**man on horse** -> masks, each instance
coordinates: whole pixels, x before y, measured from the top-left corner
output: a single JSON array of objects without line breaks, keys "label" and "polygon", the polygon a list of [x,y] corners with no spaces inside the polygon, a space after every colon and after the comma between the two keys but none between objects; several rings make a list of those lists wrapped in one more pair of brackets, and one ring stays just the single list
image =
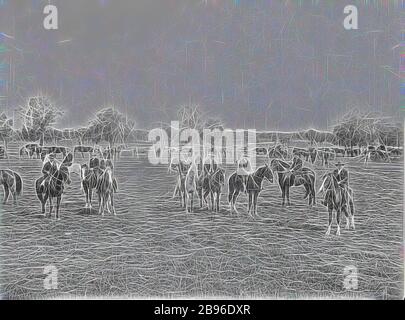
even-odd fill
[{"label": "man on horse", "polygon": [[[333,174],[337,181],[340,187],[344,189],[345,192],[343,194],[345,203],[347,201],[347,197],[349,193],[349,172],[344,167],[345,164],[339,161],[334,165],[337,167],[333,172]],[[326,206],[327,206],[328,201],[327,196],[326,194],[325,197],[323,201],[321,201],[322,204]]]},{"label": "man on horse", "polygon": [[303,162],[299,156],[294,156],[292,162],[290,169],[293,172],[297,172],[302,169],[303,165]]},{"label": "man on horse", "polygon": [[340,186],[346,189],[349,185],[349,174],[347,170],[344,167],[345,164],[338,161],[339,162],[334,165],[338,167],[333,171],[333,174],[336,178]]},{"label": "man on horse", "polygon": [[44,176],[44,178],[47,178],[50,174],[56,170],[57,170],[57,165],[56,158],[54,153],[51,153],[47,155],[46,156],[43,163],[42,172]]},{"label": "man on horse", "polygon": [[242,180],[244,187],[244,191],[246,194],[247,190],[246,185],[247,185],[247,181],[249,176],[252,172],[251,164],[249,158],[245,157],[243,157],[238,161],[237,166],[237,173],[242,179]]}]

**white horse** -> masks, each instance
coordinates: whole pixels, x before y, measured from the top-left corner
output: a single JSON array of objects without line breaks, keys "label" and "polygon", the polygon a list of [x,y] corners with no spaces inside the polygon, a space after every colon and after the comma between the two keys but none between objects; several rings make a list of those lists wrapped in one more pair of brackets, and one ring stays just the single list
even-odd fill
[{"label": "white horse", "polygon": [[[196,161],[193,161],[187,173],[185,178],[185,182],[186,204],[186,212],[193,212],[193,206],[194,194],[197,194],[197,181],[199,177],[198,174],[198,168],[195,162]],[[190,203],[190,211],[189,210],[189,201]]]}]

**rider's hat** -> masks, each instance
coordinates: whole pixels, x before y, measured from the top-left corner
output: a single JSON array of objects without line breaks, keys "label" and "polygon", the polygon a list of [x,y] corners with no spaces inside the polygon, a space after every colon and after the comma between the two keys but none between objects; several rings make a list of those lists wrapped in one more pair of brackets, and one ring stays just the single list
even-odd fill
[{"label": "rider's hat", "polygon": [[342,167],[346,164],[341,162],[342,161],[337,161],[339,162],[335,163],[335,166],[340,167]]}]

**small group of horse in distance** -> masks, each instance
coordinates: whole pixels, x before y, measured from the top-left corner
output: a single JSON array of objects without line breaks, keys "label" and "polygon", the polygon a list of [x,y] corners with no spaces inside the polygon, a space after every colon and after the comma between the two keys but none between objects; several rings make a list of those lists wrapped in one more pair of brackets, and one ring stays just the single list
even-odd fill
[{"label": "small group of horse in distance", "polygon": [[[303,167],[295,172],[291,164],[283,159],[272,159],[251,173],[244,175],[239,169],[242,162],[238,162],[237,170],[231,173],[228,179],[228,201],[230,213],[239,213],[235,206],[240,193],[246,193],[248,197],[247,214],[253,218],[257,215],[257,203],[258,197],[263,188],[263,182],[266,178],[271,184],[277,178],[282,198],[282,206],[291,204],[289,191],[291,187],[297,187],[301,186],[305,188],[305,194],[304,199],[308,198],[308,206],[316,205],[316,174],[311,168]],[[207,165],[200,161],[178,161],[174,164],[170,164],[169,171],[177,173],[175,188],[173,198],[178,195],[180,199],[180,206],[186,209],[186,213],[193,212],[193,200],[197,195],[200,201],[200,208],[207,207],[210,211],[220,212],[220,199],[225,182],[225,170],[213,162]],[[330,234],[332,219],[332,213],[336,210],[336,219],[338,226],[336,234],[340,236],[340,214],[344,213],[347,220],[346,228],[354,227],[354,213],[353,190],[341,188],[333,173],[326,173],[322,178],[322,185],[319,191],[324,193],[326,200],[324,204],[328,208],[329,222],[326,234]],[[207,202],[208,196],[212,198]]]},{"label": "small group of horse in distance", "polygon": [[371,159],[377,159],[388,160],[392,158],[396,158],[401,156],[403,152],[403,148],[381,145],[376,146],[348,147],[335,146],[327,147],[315,147],[311,146],[306,148],[296,147],[289,147],[279,144],[278,144],[267,149],[264,147],[260,147],[256,148],[256,154],[261,155],[265,155],[271,158],[278,158],[287,159],[296,156],[314,164],[316,160],[320,160],[323,167],[324,166],[328,166],[330,162],[336,159],[336,157],[356,157],[360,158],[366,162]]},{"label": "small group of horse in distance", "polygon": [[73,147],[73,152],[69,147],[61,146],[42,146],[37,143],[30,143],[23,146],[19,150],[19,155],[20,159],[27,157],[30,159],[34,158],[44,160],[45,156],[49,154],[61,155],[64,159],[69,152],[72,152],[75,159],[77,154],[80,154],[83,159],[86,154],[96,154],[101,157],[107,159],[114,159],[119,157],[121,152],[124,148],[124,145],[120,145],[112,147],[108,146],[104,148],[100,146],[88,146],[80,145]]}]

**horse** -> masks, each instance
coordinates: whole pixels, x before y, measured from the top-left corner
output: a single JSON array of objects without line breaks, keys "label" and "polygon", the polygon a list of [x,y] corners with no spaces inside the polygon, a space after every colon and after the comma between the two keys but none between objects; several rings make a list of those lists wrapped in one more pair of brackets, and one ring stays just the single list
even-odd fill
[{"label": "horse", "polygon": [[244,191],[246,187],[246,191],[248,194],[249,201],[248,202],[248,214],[251,214],[252,207],[253,205],[253,214],[257,214],[257,202],[258,196],[262,189],[262,184],[265,177],[269,182],[273,183],[273,174],[271,169],[266,163],[264,166],[260,167],[253,173],[248,175],[246,181],[246,186],[245,185],[243,176],[235,172],[229,177],[228,182],[228,200],[230,207],[230,211],[238,212],[235,206],[236,205],[236,201],[240,193]]},{"label": "horse", "polygon": [[288,163],[282,160],[278,159],[273,159],[271,162],[270,167],[272,171],[278,174],[278,180],[280,189],[282,193],[282,205],[285,206],[285,198],[287,198],[287,205],[291,205],[289,195],[289,188],[295,186],[299,186],[303,185],[307,191],[304,197],[305,200],[309,195],[309,205],[315,205],[316,201],[315,194],[315,184],[316,176],[314,171],[308,168],[304,167],[296,171],[291,171]]},{"label": "horse", "polygon": [[74,147],[73,152],[74,157],[76,156],[76,152],[80,152],[82,156],[83,159],[84,157],[84,153],[88,153],[92,154],[94,152],[94,148],[90,146],[85,146],[79,145]]},{"label": "horse", "polygon": [[309,158],[310,161],[313,165],[315,162],[317,157],[317,153],[318,153],[317,149],[313,147],[309,147],[311,148],[308,148]]},{"label": "horse", "polygon": [[307,150],[303,148],[294,147],[292,151],[292,155],[295,156],[295,155],[301,158],[301,155],[307,162],[310,155],[310,152]]},{"label": "horse", "polygon": [[277,146],[270,148],[269,147],[268,153],[268,157],[271,158],[287,158],[288,154],[288,149],[284,148],[280,145],[277,145]]},{"label": "horse", "polygon": [[17,201],[17,196],[21,195],[23,186],[23,183],[20,175],[17,173],[9,169],[2,169],[4,170],[0,170],[0,184],[2,184],[4,189],[4,197],[3,204],[6,204],[10,194],[10,191],[12,195],[15,204]]},{"label": "horse", "polygon": [[69,168],[72,164],[73,156],[71,153],[68,153],[61,164],[52,168],[49,173],[49,175],[43,176],[36,180],[35,184],[36,188],[36,194],[42,205],[42,212],[46,217],[45,208],[46,203],[49,198],[50,207],[49,216],[51,216],[53,207],[52,202],[52,198],[57,198],[56,213],[56,219],[60,218],[59,217],[59,209],[61,201],[65,186],[65,184],[70,184]]},{"label": "horse", "polygon": [[[335,175],[332,173],[328,173],[323,176],[323,180],[322,185],[319,191],[326,191],[325,201],[326,201],[325,205],[327,206],[329,215],[329,220],[326,235],[330,235],[332,221],[333,211],[334,209],[336,212],[337,230],[336,235],[340,235],[340,217],[342,210],[345,215],[346,219],[346,229],[350,229],[350,223],[349,219],[350,217],[352,229],[355,229],[354,220],[354,213],[353,192],[351,188],[347,187],[347,189],[340,186],[337,180]],[[348,209],[350,207],[350,215]]]},{"label": "horse", "polygon": [[222,189],[225,183],[225,170],[222,168],[217,168],[213,173],[208,176],[208,187],[204,188],[204,196],[203,194],[204,199],[206,199],[209,193],[211,200],[211,207],[214,212],[219,212],[220,210],[220,198],[222,191]]},{"label": "horse", "polygon": [[110,213],[109,204],[114,217],[116,214],[114,203],[114,193],[116,189],[114,185],[114,180],[111,166],[107,166],[100,175],[97,180],[97,191],[99,195],[100,204],[99,205],[99,214],[104,215],[105,207]]},{"label": "horse", "polygon": [[30,158],[30,151],[24,146],[22,146],[19,150],[19,157],[20,159],[24,157],[22,156],[28,156],[26,157]]},{"label": "horse", "polygon": [[85,208],[89,208],[91,211],[92,207],[92,197],[93,189],[96,189],[97,185],[98,177],[99,174],[98,169],[94,168],[90,168],[87,164],[82,164],[81,167],[81,182],[83,190],[85,194],[86,200]]},{"label": "horse", "polygon": [[[189,168],[185,177],[184,184],[184,188],[186,199],[185,208],[186,206],[186,212],[192,212],[193,212],[193,206],[194,194],[197,194],[197,181],[199,177],[198,174],[198,170],[197,166],[194,161]],[[190,203],[190,211],[189,210],[189,201]]]},{"label": "horse", "polygon": [[345,148],[336,147],[332,147],[334,148],[330,148],[335,152],[336,158],[339,154],[340,155],[343,157],[345,156],[346,152]]},{"label": "horse", "polygon": [[323,165],[328,166],[328,163],[329,161],[334,159],[335,158],[335,154],[333,150],[329,148],[319,148],[317,153],[318,159],[319,157]]},{"label": "horse", "polygon": [[67,152],[67,148],[63,147],[45,146],[41,146],[37,149],[40,155],[42,161],[44,161],[44,160],[46,156],[47,155],[52,153],[56,155],[57,154],[62,154],[65,159]]},{"label": "horse", "polygon": [[36,143],[29,143],[31,144],[27,144],[24,146],[27,151],[30,158],[32,158],[34,155],[35,154],[39,160],[40,156],[41,150],[41,147]]},{"label": "horse", "polygon": [[169,172],[170,172],[174,171],[178,173],[176,180],[176,183],[175,188],[173,194],[173,198],[178,194],[179,194],[180,200],[180,207],[185,207],[186,205],[186,198],[185,183],[185,179],[187,172],[189,168],[189,165],[182,161],[179,161],[177,164],[171,163],[169,167]]},{"label": "horse", "polygon": [[0,146],[0,159],[4,159],[8,158],[7,151],[5,147],[4,146]]}]

